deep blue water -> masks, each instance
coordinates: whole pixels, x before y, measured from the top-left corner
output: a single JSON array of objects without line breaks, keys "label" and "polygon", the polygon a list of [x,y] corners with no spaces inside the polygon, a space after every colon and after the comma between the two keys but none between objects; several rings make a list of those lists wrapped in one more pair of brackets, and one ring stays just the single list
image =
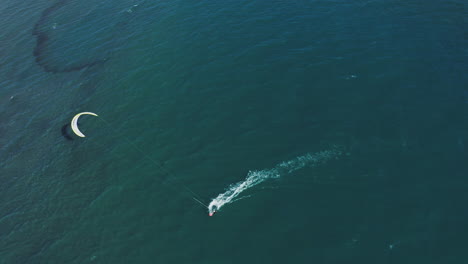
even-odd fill
[{"label": "deep blue water", "polygon": [[[388,263],[468,263],[467,249],[468,223],[468,4],[460,0],[283,1],[278,0],[196,1],[75,1],[5,1],[0,7],[0,138],[0,263]],[[242,192],[232,203],[225,204],[213,218],[193,197],[206,203],[257,173],[266,179]],[[78,124],[87,137],[79,139],[66,126],[75,114],[85,111],[96,112],[100,118],[83,116]],[[318,162],[300,157],[318,158],[326,150],[336,150],[331,158]]]}]

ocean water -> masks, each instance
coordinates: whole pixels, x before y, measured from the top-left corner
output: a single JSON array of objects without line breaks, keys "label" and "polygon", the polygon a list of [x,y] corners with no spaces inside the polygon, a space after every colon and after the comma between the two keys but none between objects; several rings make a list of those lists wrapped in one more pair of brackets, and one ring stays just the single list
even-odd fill
[{"label": "ocean water", "polygon": [[[0,264],[41,263],[323,263],[467,263],[468,229],[468,6],[465,0],[286,1],[282,0],[193,1],[103,0],[19,1],[5,0],[0,7],[0,148]],[[99,117],[81,116],[79,125],[86,138],[76,137],[67,125],[76,113],[94,111]],[[217,213],[210,217],[206,204],[217,204]]]}]

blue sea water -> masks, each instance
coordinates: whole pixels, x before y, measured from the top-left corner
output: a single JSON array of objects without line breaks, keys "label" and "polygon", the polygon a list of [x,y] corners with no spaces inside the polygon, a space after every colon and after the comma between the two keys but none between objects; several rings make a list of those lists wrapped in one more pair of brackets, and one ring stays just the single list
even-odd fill
[{"label": "blue sea water", "polygon": [[[281,0],[191,1],[104,0],[18,1],[5,0],[0,7],[0,88],[0,263],[357,263],[467,263],[468,178],[468,5],[462,0],[285,1]],[[223,207],[212,218],[194,197],[206,204],[253,175],[264,177]],[[77,112],[94,111],[100,118],[82,116],[79,125],[87,138],[77,138],[66,125]],[[323,151],[338,150],[324,162],[315,162]]]}]

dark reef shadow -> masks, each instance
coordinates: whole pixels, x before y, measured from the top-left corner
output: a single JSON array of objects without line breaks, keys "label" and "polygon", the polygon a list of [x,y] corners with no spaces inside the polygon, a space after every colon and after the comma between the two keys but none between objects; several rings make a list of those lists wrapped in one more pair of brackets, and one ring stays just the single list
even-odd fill
[{"label": "dark reef shadow", "polygon": [[78,71],[99,64],[106,62],[108,58],[93,61],[76,65],[72,65],[67,67],[60,67],[47,64],[46,61],[47,56],[45,53],[46,48],[49,41],[49,37],[47,33],[40,30],[40,29],[47,21],[49,17],[53,12],[67,4],[70,0],[62,0],[45,9],[42,13],[38,21],[33,28],[32,35],[36,36],[37,41],[33,53],[36,63],[42,67],[46,72],[57,73],[65,73],[69,72]]}]

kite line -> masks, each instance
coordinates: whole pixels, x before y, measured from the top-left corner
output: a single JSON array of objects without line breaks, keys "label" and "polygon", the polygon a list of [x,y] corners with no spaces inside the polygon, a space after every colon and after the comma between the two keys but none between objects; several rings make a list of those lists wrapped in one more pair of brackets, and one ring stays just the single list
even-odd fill
[{"label": "kite line", "polygon": [[[174,174],[157,161],[148,155],[138,146],[130,140],[127,137],[123,136],[126,142],[132,146],[136,150],[141,154],[148,160],[156,166],[164,173],[174,180],[177,180],[183,188],[190,193],[190,197],[199,204],[205,208],[209,208],[206,204],[201,201],[202,200],[201,196],[191,189],[185,184],[180,180],[174,176]],[[90,115],[98,117],[102,121],[108,126],[112,127],[111,123],[94,113],[90,112],[83,112],[74,116],[71,122],[71,127],[74,133],[80,137],[85,137],[85,135],[79,130],[78,125],[78,118],[82,115]]]}]

